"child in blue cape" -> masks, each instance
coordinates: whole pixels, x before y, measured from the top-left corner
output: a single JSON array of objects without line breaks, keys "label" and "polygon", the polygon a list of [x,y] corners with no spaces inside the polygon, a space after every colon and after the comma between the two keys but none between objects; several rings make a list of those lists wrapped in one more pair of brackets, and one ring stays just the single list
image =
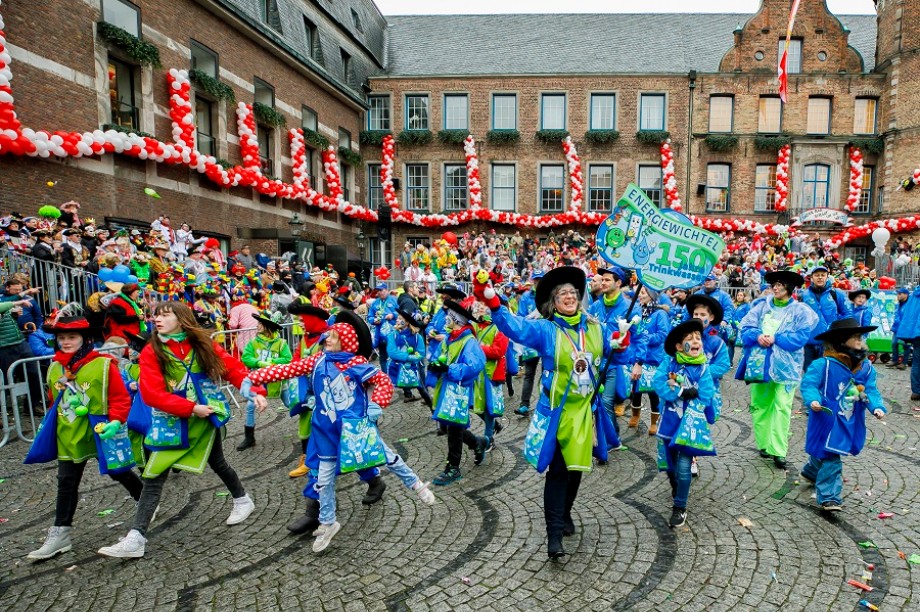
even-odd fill
[{"label": "child in blue cape", "polygon": [[411,402],[420,399],[412,394],[412,389],[418,389],[421,398],[430,408],[431,400],[421,375],[421,365],[425,355],[425,344],[420,330],[424,330],[425,324],[421,317],[421,313],[413,312],[398,308],[395,324],[386,342],[386,351],[388,355],[388,366],[387,373],[395,386],[403,390],[405,402]]},{"label": "child in blue cape", "polygon": [[864,335],[876,329],[876,326],[861,326],[855,318],[847,318],[833,322],[827,331],[817,336],[824,344],[824,355],[810,365],[803,379],[801,390],[805,406],[810,407],[805,445],[809,460],[801,471],[802,476],[815,484],[817,501],[824,511],[837,512],[841,510],[843,482],[842,471],[842,456],[858,455],[864,445],[866,436],[865,415],[867,410],[880,420],[887,413],[876,383],[876,372],[867,358],[867,350]]},{"label": "child in blue cape", "polygon": [[870,289],[860,289],[848,293],[848,298],[852,303],[849,315],[850,318],[855,318],[859,326],[871,326],[873,323],[873,315],[868,303],[872,296]]},{"label": "child in blue cape", "polygon": [[667,472],[672,491],[673,505],[669,526],[673,528],[681,526],[686,522],[688,497],[692,479],[690,470],[693,456],[716,455],[709,427],[715,420],[713,401],[715,389],[708,367],[703,341],[703,323],[693,319],[676,326],[666,337],[664,348],[670,358],[658,367],[652,383],[663,403],[662,416],[658,430],[658,468]]}]

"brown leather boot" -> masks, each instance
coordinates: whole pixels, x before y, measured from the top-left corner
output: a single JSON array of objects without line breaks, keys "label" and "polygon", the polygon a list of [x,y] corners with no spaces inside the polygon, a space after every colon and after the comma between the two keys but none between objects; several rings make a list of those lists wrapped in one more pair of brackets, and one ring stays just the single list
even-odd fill
[{"label": "brown leather boot", "polygon": [[650,413],[650,423],[648,431],[648,435],[653,436],[657,434],[659,418],[660,418],[660,414],[656,413]]},{"label": "brown leather boot", "polygon": [[632,407],[632,415],[628,422],[628,428],[637,428],[639,421],[641,413],[641,408]]},{"label": "brown leather boot", "polygon": [[620,403],[615,405],[615,416],[620,417],[624,415],[625,413],[625,403]]}]

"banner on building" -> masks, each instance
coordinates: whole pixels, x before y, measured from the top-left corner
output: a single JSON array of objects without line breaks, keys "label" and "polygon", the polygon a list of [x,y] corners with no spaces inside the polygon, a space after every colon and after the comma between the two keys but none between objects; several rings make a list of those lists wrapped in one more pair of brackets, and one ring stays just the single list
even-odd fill
[{"label": "banner on building", "polygon": [[718,260],[725,247],[724,241],[717,235],[699,228],[685,215],[670,209],[659,210],[640,187],[630,183],[616,205],[612,213],[600,226],[597,233],[597,248],[602,257],[609,262],[623,268],[635,271],[640,282],[657,291],[672,287],[688,288],[701,284]]},{"label": "banner on building", "polygon": [[851,224],[850,218],[847,211],[828,208],[814,208],[805,211],[795,219],[793,219],[792,226],[798,226],[804,223],[812,222],[817,223],[832,223],[846,226]]}]

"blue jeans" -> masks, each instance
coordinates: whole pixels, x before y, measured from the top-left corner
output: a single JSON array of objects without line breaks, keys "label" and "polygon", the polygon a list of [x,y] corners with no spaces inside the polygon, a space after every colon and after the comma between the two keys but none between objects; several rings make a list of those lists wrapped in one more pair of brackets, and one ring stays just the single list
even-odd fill
[{"label": "blue jeans", "polygon": [[252,400],[248,400],[246,405],[245,412],[245,425],[249,427],[255,427],[255,405]]},{"label": "blue jeans", "polygon": [[818,504],[822,504],[826,502],[832,502],[838,504],[842,503],[842,493],[843,485],[842,470],[843,466],[841,457],[837,455],[826,459],[818,459],[809,455],[809,461],[802,467],[802,474],[807,478],[815,482],[816,495]]},{"label": "blue jeans", "polygon": [[911,390],[913,394],[920,394],[920,357],[920,338],[916,338],[912,341],[913,361],[910,378],[911,380]]},{"label": "blue jeans", "polygon": [[669,468],[673,468],[673,472],[669,469],[668,474],[671,481],[675,486],[675,492],[673,498],[673,506],[679,508],[686,510],[692,478],[691,472],[692,456],[680,452],[676,449],[670,447],[667,451]]},{"label": "blue jeans", "polygon": [[384,442],[384,447],[387,461],[386,466],[387,470],[399,478],[406,487],[411,489],[420,479],[412,469],[405,463],[403,459]]},{"label": "blue jeans", "polygon": [[335,488],[338,466],[337,462],[333,461],[320,461],[317,477],[316,488],[318,489],[320,506],[320,514],[319,518],[322,525],[332,525],[336,520],[336,507]]},{"label": "blue jeans", "polygon": [[618,365],[607,370],[604,382],[604,389],[602,397],[602,404],[614,425],[615,437],[609,441],[608,447],[612,449],[620,446],[619,431],[619,427],[615,413],[615,409],[617,390],[617,373],[620,369]]},{"label": "blue jeans", "polygon": [[488,413],[488,409],[482,413],[477,415],[484,421],[484,436],[490,444],[492,442],[494,434],[495,422],[495,418]]},{"label": "blue jeans", "polygon": [[906,364],[911,361],[913,350],[913,343],[908,340],[903,340],[896,338],[892,338],[892,363],[898,363],[903,354],[903,359],[902,363]]}]

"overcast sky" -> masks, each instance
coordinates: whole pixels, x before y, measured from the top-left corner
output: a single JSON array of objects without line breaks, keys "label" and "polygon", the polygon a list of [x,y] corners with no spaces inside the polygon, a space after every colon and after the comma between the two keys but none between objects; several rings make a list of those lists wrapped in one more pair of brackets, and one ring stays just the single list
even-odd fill
[{"label": "overcast sky", "polygon": [[[662,12],[675,12],[756,13],[761,0],[642,0],[638,2],[622,0],[571,0],[561,3],[557,0],[375,0],[383,15],[430,14],[484,14],[507,13],[609,13]],[[830,11],[837,14],[875,14],[874,0],[826,0]]]}]

